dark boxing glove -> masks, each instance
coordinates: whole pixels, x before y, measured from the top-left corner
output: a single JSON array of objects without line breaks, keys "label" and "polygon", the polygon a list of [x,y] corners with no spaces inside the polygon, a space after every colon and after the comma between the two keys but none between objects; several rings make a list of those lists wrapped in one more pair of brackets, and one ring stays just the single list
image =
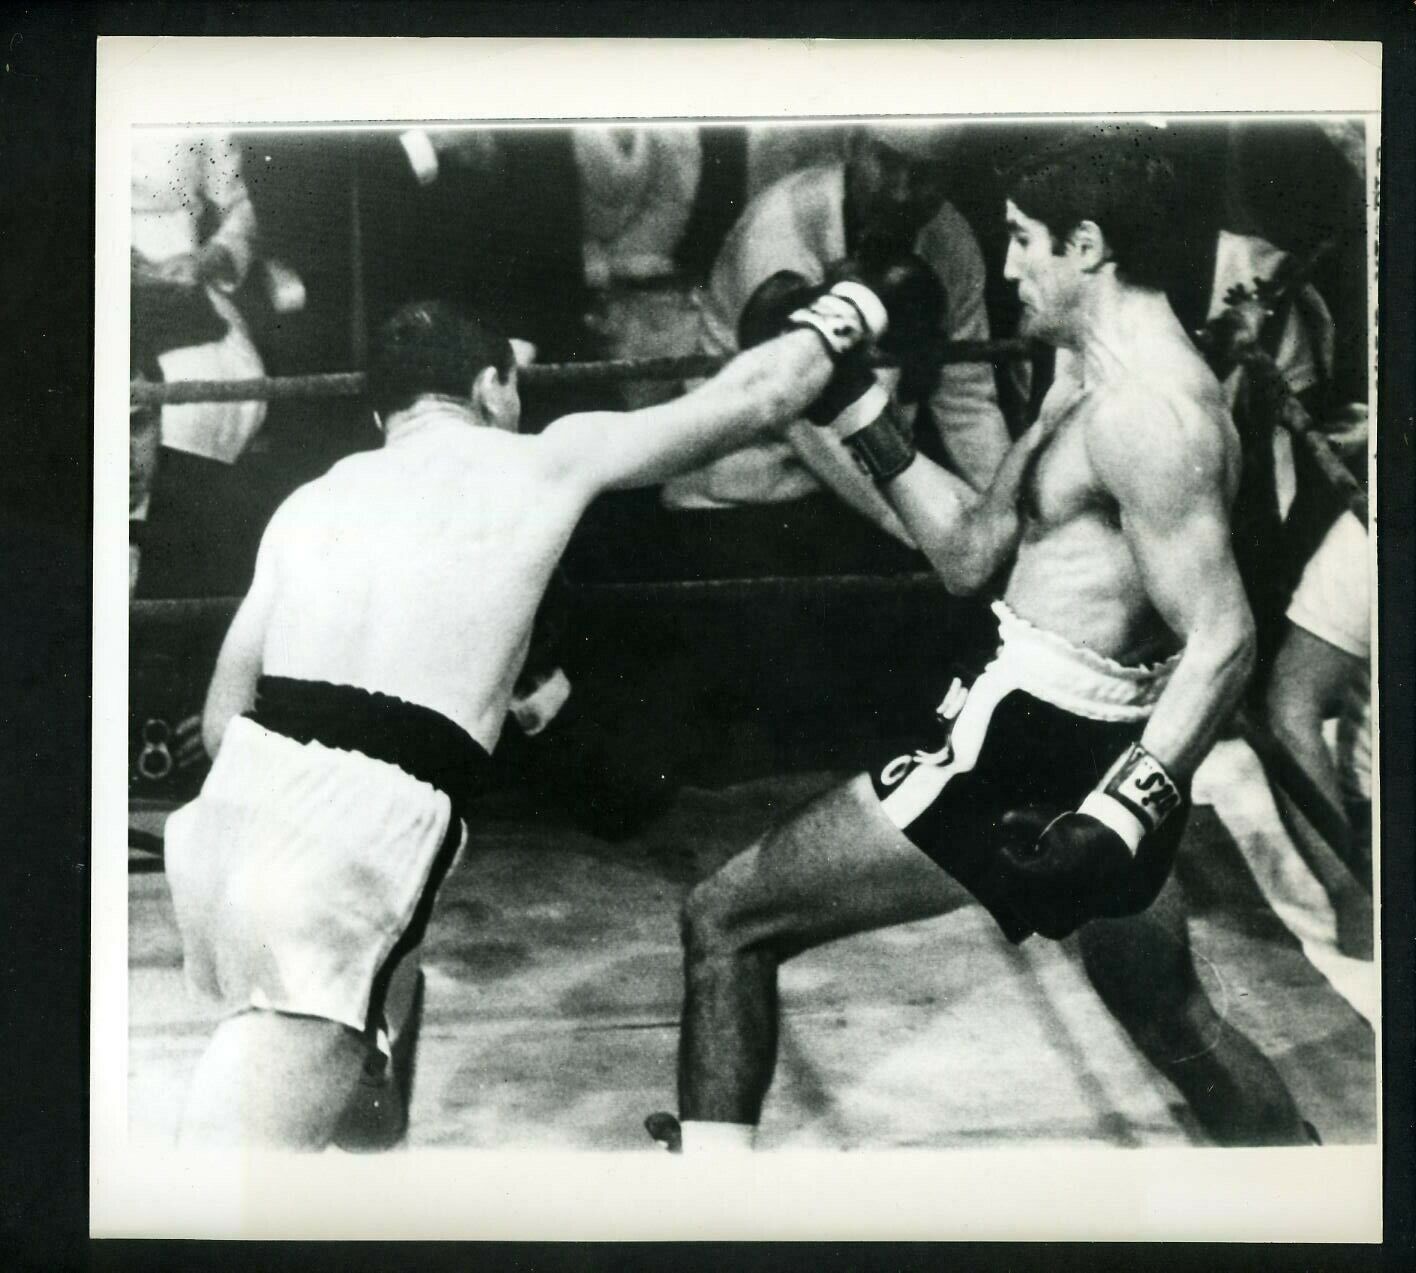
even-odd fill
[{"label": "dark boxing glove", "polygon": [[738,349],[749,349],[796,327],[809,327],[821,336],[838,369],[820,397],[805,412],[808,419],[825,426],[874,383],[864,340],[843,351],[841,334],[831,327],[844,314],[848,329],[856,317],[850,306],[842,308],[840,297],[822,301],[831,284],[809,284],[800,274],[781,270],[764,281],[751,295],[740,316],[737,329]]},{"label": "dark boxing glove", "polygon": [[801,275],[791,271],[779,271],[768,278],[754,291],[739,316],[737,327],[737,343],[740,350],[752,348],[778,336],[788,329],[788,318],[796,311],[810,304],[827,289],[827,284],[811,284]]},{"label": "dark boxing glove", "polygon": [[830,429],[851,448],[867,472],[882,483],[902,471],[914,457],[913,441],[886,416],[890,395],[878,382],[869,357],[874,341],[889,330],[889,317],[878,296],[858,278],[841,278],[829,286],[808,284],[800,275],[784,270],[765,279],[749,300],[738,321],[738,347],[746,349],[793,328],[809,328],[819,336],[837,366],[826,388],[804,413],[811,422]]},{"label": "dark boxing glove", "polygon": [[879,350],[902,369],[896,396],[903,402],[919,401],[932,390],[940,365],[941,332],[947,311],[947,294],[935,271],[917,254],[884,244],[866,242],[855,256],[836,263],[827,270],[827,282],[853,281],[862,283],[881,299],[889,316],[888,327],[878,340]]},{"label": "dark boxing glove", "polygon": [[843,279],[788,320],[792,325],[816,327],[829,348],[838,348],[836,372],[821,395],[805,412],[807,420],[829,430],[851,449],[864,471],[882,485],[898,475],[913,462],[915,451],[911,434],[897,425],[889,410],[891,398],[874,371],[870,357],[872,345],[890,329],[888,311],[873,289],[856,279]]},{"label": "dark boxing glove", "polygon": [[1060,940],[1093,918],[1113,918],[1141,912],[1153,901],[1170,867],[1163,848],[1173,848],[1174,836],[1161,833],[1162,825],[1173,819],[1176,827],[1184,820],[1177,816],[1187,803],[1185,795],[1156,758],[1137,743],[1123,754],[1076,810],[1051,819],[1034,839],[1026,835],[1030,823],[1036,829],[1035,815],[1026,812],[1005,816],[1003,862],[1014,885],[1014,900],[1025,919],[1044,937]]}]

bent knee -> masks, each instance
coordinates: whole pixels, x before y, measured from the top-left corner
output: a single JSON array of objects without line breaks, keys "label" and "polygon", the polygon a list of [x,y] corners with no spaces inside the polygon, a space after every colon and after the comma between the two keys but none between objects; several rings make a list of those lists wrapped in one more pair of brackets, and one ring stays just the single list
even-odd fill
[{"label": "bent knee", "polygon": [[686,898],[681,911],[681,932],[686,955],[691,959],[712,958],[743,953],[750,949],[772,950],[777,940],[790,937],[791,916],[755,885],[750,870],[735,868],[743,859],[736,859],[723,869],[699,883]]},{"label": "bent knee", "polygon": [[734,944],[731,938],[736,912],[731,888],[724,885],[717,874],[702,881],[689,892],[682,905],[680,915],[680,930],[685,952],[691,957],[703,957],[732,949]]}]

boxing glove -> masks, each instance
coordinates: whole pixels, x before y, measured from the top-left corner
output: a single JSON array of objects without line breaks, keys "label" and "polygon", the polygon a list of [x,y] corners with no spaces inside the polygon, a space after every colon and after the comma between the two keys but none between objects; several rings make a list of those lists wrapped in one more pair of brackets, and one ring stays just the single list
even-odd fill
[{"label": "boxing glove", "polygon": [[804,305],[788,315],[787,328],[811,329],[820,337],[829,355],[838,363],[848,354],[880,338],[888,328],[888,313],[880,299],[867,285],[855,280],[843,280],[816,294]]},{"label": "boxing glove", "polygon": [[943,284],[930,266],[916,253],[869,245],[855,255],[833,263],[827,270],[827,283],[852,282],[862,284],[878,297],[888,315],[887,329],[878,337],[878,344],[883,352],[897,356],[902,352],[924,343],[937,345],[946,310],[947,298]]},{"label": "boxing glove", "polygon": [[828,288],[828,284],[811,284],[801,275],[791,271],[777,271],[758,286],[744,306],[737,323],[737,343],[740,350],[752,348],[782,334],[787,328],[790,315],[811,303]]},{"label": "boxing glove", "polygon": [[896,400],[907,404],[923,400],[934,388],[941,364],[941,338],[947,311],[947,292],[937,275],[923,259],[911,252],[866,243],[855,256],[836,263],[827,270],[827,282],[856,281],[865,284],[880,298],[889,316],[888,326],[877,342],[881,352],[901,369],[895,392]]},{"label": "boxing glove", "polygon": [[[811,309],[829,290],[830,284],[810,284],[800,275],[790,271],[779,271],[764,281],[752,294],[739,317],[737,335],[739,349],[747,349],[763,343],[795,327],[811,327],[822,335],[828,350],[838,364],[836,373],[824,392],[806,411],[807,418],[820,425],[827,425],[850,404],[869,389],[874,380],[863,340],[843,353],[831,337],[817,328],[817,314]],[[840,315],[838,297],[820,307],[820,321],[827,324]],[[846,310],[847,322],[853,316]]]},{"label": "boxing glove", "polygon": [[1091,919],[1137,914],[1152,902],[1168,872],[1177,835],[1160,830],[1168,821],[1177,829],[1184,819],[1176,816],[1188,802],[1185,795],[1155,757],[1137,743],[1126,751],[1076,809],[1049,820],[1035,839],[1017,834],[1035,816],[1026,812],[1005,816],[1003,860],[1020,911],[1036,931],[1046,937],[1060,940]]}]

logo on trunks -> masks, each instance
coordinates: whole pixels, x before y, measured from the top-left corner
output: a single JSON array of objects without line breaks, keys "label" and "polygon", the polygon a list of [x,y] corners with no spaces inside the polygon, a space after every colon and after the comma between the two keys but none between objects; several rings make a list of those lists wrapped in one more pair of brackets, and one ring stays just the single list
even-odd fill
[{"label": "logo on trunks", "polygon": [[969,694],[957,676],[936,710],[936,715],[945,732],[943,745],[932,753],[919,748],[911,754],[899,756],[887,764],[880,773],[880,784],[887,787],[896,785],[906,777],[914,767],[921,765],[944,766],[952,763],[954,759],[952,732],[954,724]]},{"label": "logo on trunks", "polygon": [[883,786],[892,786],[897,784],[908,774],[915,764],[915,758],[913,754],[899,756],[887,764],[880,773],[880,780]]}]

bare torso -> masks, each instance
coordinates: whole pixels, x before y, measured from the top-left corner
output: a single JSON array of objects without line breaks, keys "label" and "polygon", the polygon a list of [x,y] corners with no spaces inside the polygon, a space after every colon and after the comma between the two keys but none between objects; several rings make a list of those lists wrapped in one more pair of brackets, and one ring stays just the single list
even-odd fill
[{"label": "bare torso", "polygon": [[354,685],[432,708],[458,723],[489,751],[496,743],[526,651],[537,606],[581,509],[565,484],[547,480],[536,462],[531,439],[473,425],[445,414],[424,421],[380,450],[346,459],[282,508],[278,533],[270,537],[276,592],[263,650],[263,670],[268,674]]},{"label": "bare torso", "polygon": [[1096,429],[1117,427],[1104,413],[1108,398],[1138,383],[1176,412],[1216,432],[1225,458],[1226,503],[1232,500],[1240,473],[1238,440],[1223,404],[1220,387],[1176,325],[1135,336],[1121,358],[1106,358],[1107,373],[1085,375],[1081,358],[1059,350],[1056,377],[1041,410],[1040,423],[1051,437],[1033,456],[1019,495],[1022,533],[1003,599],[1020,617],[1073,643],[1132,666],[1174,654],[1179,644],[1151,605],[1139,567],[1126,540],[1117,502],[1099,481],[1087,449]]}]

